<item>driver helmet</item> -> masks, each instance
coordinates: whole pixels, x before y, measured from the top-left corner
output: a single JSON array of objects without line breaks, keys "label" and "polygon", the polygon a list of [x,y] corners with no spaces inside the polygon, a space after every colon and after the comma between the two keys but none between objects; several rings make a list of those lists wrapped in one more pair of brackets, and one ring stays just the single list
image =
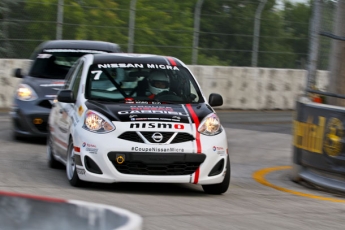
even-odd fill
[{"label": "driver helmet", "polygon": [[170,82],[168,77],[164,72],[160,71],[154,71],[152,72],[151,72],[149,77],[148,78],[149,91],[153,94],[157,95],[158,94],[165,91],[169,91],[169,84]]}]

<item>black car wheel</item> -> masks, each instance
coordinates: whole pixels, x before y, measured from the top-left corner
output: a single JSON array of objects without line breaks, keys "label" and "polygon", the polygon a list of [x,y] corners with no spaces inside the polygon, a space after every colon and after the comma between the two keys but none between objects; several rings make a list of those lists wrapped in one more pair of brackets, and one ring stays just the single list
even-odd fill
[{"label": "black car wheel", "polygon": [[203,191],[209,194],[213,194],[218,195],[226,192],[227,191],[230,184],[231,170],[229,157],[227,157],[226,173],[224,178],[223,182],[222,182],[218,184],[202,185]]}]

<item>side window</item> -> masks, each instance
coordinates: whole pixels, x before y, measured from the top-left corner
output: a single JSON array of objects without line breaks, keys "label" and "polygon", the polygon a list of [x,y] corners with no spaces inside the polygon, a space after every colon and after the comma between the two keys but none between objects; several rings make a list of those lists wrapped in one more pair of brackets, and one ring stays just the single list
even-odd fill
[{"label": "side window", "polygon": [[81,64],[79,66],[77,71],[76,72],[76,76],[75,74],[74,80],[71,86],[71,90],[72,90],[75,97],[78,95],[78,91],[80,83],[80,82],[82,75],[84,63],[82,61]]}]

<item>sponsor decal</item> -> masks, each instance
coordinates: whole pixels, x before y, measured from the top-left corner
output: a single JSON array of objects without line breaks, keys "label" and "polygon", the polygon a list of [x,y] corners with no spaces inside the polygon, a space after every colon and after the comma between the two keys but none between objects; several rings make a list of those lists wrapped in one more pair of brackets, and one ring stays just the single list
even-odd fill
[{"label": "sponsor decal", "polygon": [[318,124],[314,124],[313,121],[313,117],[309,116],[306,123],[304,122],[294,121],[294,135],[293,142],[296,147],[302,149],[312,152],[322,154],[325,126],[326,122],[326,118],[321,116],[318,117]]},{"label": "sponsor decal", "polygon": [[91,148],[87,147],[86,150],[88,152],[92,154],[97,154],[98,150],[97,148]]},{"label": "sponsor decal", "polygon": [[131,106],[131,110],[133,111],[134,110],[142,110],[157,111],[174,111],[172,107],[158,106]]},{"label": "sponsor decal", "polygon": [[85,142],[83,142],[82,147],[87,147],[96,148],[96,145],[87,143]]},{"label": "sponsor decal", "polygon": [[38,54],[37,57],[39,59],[49,59],[52,55],[53,54],[40,53],[42,54]]},{"label": "sponsor decal", "polygon": [[161,102],[149,101],[135,101],[135,104],[161,104]]},{"label": "sponsor decal", "polygon": [[85,171],[86,173],[85,169],[82,169],[76,168],[77,172],[77,174],[84,175],[85,175]]},{"label": "sponsor decal", "polygon": [[215,152],[220,155],[225,155],[225,149],[223,147],[213,146],[213,148],[212,148],[214,152]]},{"label": "sponsor decal", "polygon": [[184,152],[184,150],[183,148],[167,147],[163,148],[165,147],[132,147],[131,150],[137,152],[182,152],[180,153]]},{"label": "sponsor decal", "polygon": [[125,99],[125,103],[132,104],[134,104],[135,103],[134,98],[125,98],[124,101]]},{"label": "sponsor decal", "polygon": [[98,68],[102,69],[103,68],[141,68],[158,69],[177,70],[179,70],[180,69],[176,66],[167,65],[161,64],[152,64],[146,63],[148,64],[129,63],[110,63],[108,64],[98,64]]},{"label": "sponsor decal", "polygon": [[123,111],[119,111],[118,114],[122,115],[125,114],[131,114],[129,115],[138,114],[167,114],[174,115],[174,117],[185,116],[189,116],[185,113],[179,112],[174,111],[172,107],[158,106],[132,106],[131,105],[130,110]]},{"label": "sponsor decal", "polygon": [[148,118],[131,118],[131,120],[148,120]]},{"label": "sponsor decal", "polygon": [[77,49],[44,49],[45,52],[71,52],[80,53],[78,52],[85,53],[108,53],[104,51],[93,50]]},{"label": "sponsor decal", "polygon": [[81,104],[78,109],[78,115],[81,116],[82,116],[82,115],[84,111],[83,107]]},{"label": "sponsor decal", "polygon": [[175,129],[182,130],[184,129],[184,125],[182,124],[163,123],[131,123],[130,125],[130,129],[145,128],[154,128],[171,129]]},{"label": "sponsor decal", "polygon": [[82,147],[85,148],[86,151],[93,154],[97,154],[98,150],[97,146],[93,144],[88,144],[90,143],[83,142]]},{"label": "sponsor decal", "polygon": [[64,83],[66,82],[62,81],[54,81],[56,82],[52,82],[48,84],[40,84],[41,87],[53,87],[60,86],[60,87],[64,86]]},{"label": "sponsor decal", "polygon": [[344,131],[343,130],[344,128],[341,121],[337,118],[332,118],[328,121],[327,125],[324,140],[324,149],[327,154],[332,157],[335,157],[339,155],[341,151],[343,145],[341,141],[344,135]]}]

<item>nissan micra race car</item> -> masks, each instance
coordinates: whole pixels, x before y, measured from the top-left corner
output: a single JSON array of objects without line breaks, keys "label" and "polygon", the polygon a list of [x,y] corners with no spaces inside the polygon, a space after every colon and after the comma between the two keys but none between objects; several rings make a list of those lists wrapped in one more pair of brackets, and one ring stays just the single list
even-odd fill
[{"label": "nissan micra race car", "polygon": [[54,169],[61,163],[66,166],[67,178],[72,186],[80,186],[88,182],[114,183],[121,182],[191,183],[201,185],[206,193],[221,194],[227,191],[230,181],[230,164],[226,134],[212,106],[220,106],[223,102],[221,95],[212,92],[207,101],[193,75],[184,63],[176,58],[155,55],[119,53],[115,54],[86,54],[78,60],[66,76],[64,87],[58,93],[49,116],[49,132],[47,140],[48,165]]}]

